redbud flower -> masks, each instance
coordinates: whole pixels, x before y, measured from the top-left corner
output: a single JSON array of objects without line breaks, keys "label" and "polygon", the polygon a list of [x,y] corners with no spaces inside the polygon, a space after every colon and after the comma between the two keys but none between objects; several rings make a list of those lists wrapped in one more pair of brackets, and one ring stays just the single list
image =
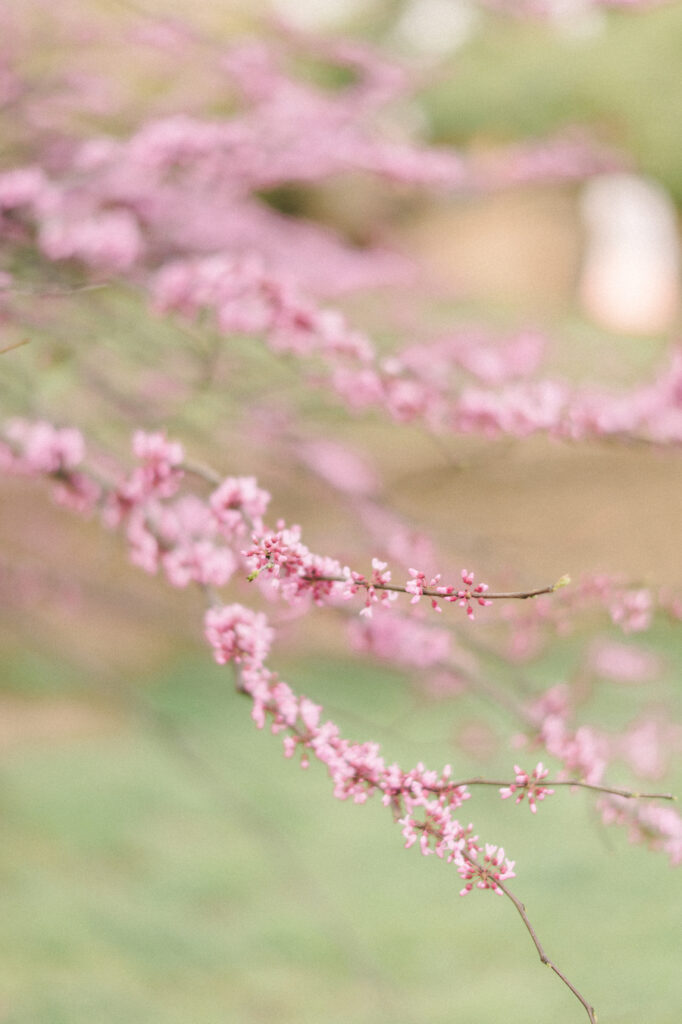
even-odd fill
[{"label": "redbud flower", "polygon": [[500,795],[502,799],[506,799],[516,794],[516,804],[520,804],[527,795],[530,811],[537,813],[536,801],[542,801],[546,796],[554,794],[553,789],[539,785],[540,781],[548,775],[548,771],[540,761],[530,775],[517,765],[514,766],[517,781],[509,786],[500,788]]}]

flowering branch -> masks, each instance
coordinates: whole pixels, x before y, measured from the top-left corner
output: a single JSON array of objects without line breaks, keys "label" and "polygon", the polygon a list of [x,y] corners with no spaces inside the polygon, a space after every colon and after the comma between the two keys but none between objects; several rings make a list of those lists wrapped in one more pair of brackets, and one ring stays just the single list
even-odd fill
[{"label": "flowering branch", "polygon": [[[594,784],[577,779],[548,780],[543,784],[549,787],[575,787],[615,795],[627,800],[656,800],[677,801],[675,794],[658,792],[650,793],[632,791]],[[452,783],[453,786],[490,786],[510,789],[510,796],[516,791],[530,786],[531,782],[521,783],[487,779],[479,777],[474,777],[469,779],[461,780]]]},{"label": "flowering branch", "polygon": [[[547,780],[548,772],[540,762],[531,774],[516,765],[514,782],[480,778],[454,781],[449,764],[439,774],[419,764],[409,771],[385,762],[376,743],[354,744],[343,738],[333,721],[321,722],[321,707],[305,697],[296,695],[266,664],[274,634],[264,615],[237,604],[219,603],[212,588],[223,585],[232,576],[238,556],[233,549],[250,528],[254,546],[241,553],[247,565],[257,565],[251,576],[268,571],[288,602],[298,600],[302,583],[320,603],[335,583],[341,585],[344,597],[363,587],[374,600],[374,589],[411,594],[413,603],[422,597],[484,603],[491,599],[484,584],[475,587],[473,574],[463,569],[464,591],[438,586],[438,576],[427,584],[425,574],[410,569],[412,579],[399,589],[390,583],[385,564],[373,559],[372,581],[349,571],[328,571],[332,560],[313,555],[300,542],[298,531],[266,532],[261,521],[270,496],[259,488],[254,478],[221,478],[211,468],[186,461],[181,445],[157,434],[136,433],[133,446],[139,465],[119,482],[90,481],[83,471],[84,443],[78,431],[14,420],[7,425],[0,448],[0,464],[10,472],[51,477],[58,484],[57,497],[83,513],[99,507],[109,526],[125,525],[135,562],[153,572],[161,560],[172,582],[181,586],[193,581],[212,594],[212,604],[205,616],[205,634],[218,663],[235,662],[239,667],[237,688],[252,700],[252,719],[262,728],[268,720],[273,733],[282,733],[287,758],[299,751],[303,768],[311,755],[325,764],[334,784],[334,796],[363,804],[376,791],[401,825],[406,847],[418,842],[423,855],[434,854],[454,865],[463,881],[462,896],[476,887],[508,896],[518,910],[542,960],[561,978],[595,1021],[593,1008],[543,951],[522,904],[504,883],[516,873],[502,847],[481,843],[471,824],[464,826],[454,814],[470,797],[470,786],[497,786],[502,798],[527,799],[532,811],[557,786],[575,786],[597,791],[617,800],[634,799],[638,794],[583,779]],[[643,816],[628,821],[630,829],[674,852],[676,820],[667,823],[669,838],[658,838],[659,820]],[[214,487],[205,503],[176,496],[185,472],[195,473]],[[522,599],[551,592],[568,581],[564,577],[551,588],[503,595]],[[672,799],[670,794],[639,794],[645,799]],[[613,819],[623,814],[612,805]],[[225,546],[216,548],[218,537]]]},{"label": "flowering branch", "polygon": [[[485,584],[481,584],[471,590],[455,590],[455,586],[439,587],[435,588],[426,586],[419,587],[418,595],[451,601],[470,601],[474,599],[484,603],[495,600],[524,600],[546,594],[552,594],[561,586],[567,585],[569,578],[564,576],[561,580],[552,585],[528,591],[500,592],[490,592]],[[399,585],[390,583],[371,581],[354,573],[353,582],[359,587],[399,593],[417,594],[414,584]],[[344,576],[302,576],[306,582],[314,583],[320,581],[339,582],[343,583],[348,581]],[[471,575],[473,583],[473,575],[463,569],[463,579]],[[409,570],[413,573],[417,574],[417,570]]]},{"label": "flowering branch", "polygon": [[[451,814],[468,796],[466,785],[449,781],[450,767],[446,766],[440,778],[420,764],[408,773],[401,772],[397,765],[385,766],[376,744],[350,745],[339,737],[337,728],[330,723],[319,726],[320,707],[303,698],[295,698],[289,688],[269,673],[261,676],[268,638],[264,630],[264,621],[235,605],[230,608],[211,609],[207,615],[207,638],[213,643],[219,664],[231,659],[244,663],[239,690],[255,699],[254,716],[258,725],[263,726],[265,714],[273,717],[273,731],[287,730],[284,742],[286,756],[292,756],[298,745],[305,751],[302,766],[307,767],[307,751],[311,750],[326,764],[335,786],[335,795],[343,800],[352,795],[355,802],[363,803],[375,788],[383,793],[383,803],[391,807],[395,818],[402,824],[407,848],[418,840],[423,854],[433,853],[454,863],[465,884],[462,895],[477,887],[506,895],[514,904],[530,934],[542,962],[549,965],[585,1008],[592,1024],[597,1024],[594,1010],[582,994],[546,954],[520,900],[505,884],[506,879],[514,876],[514,864],[507,859],[502,848],[486,844],[483,860],[478,860],[482,851],[471,825],[463,828]],[[424,820],[416,820],[411,813],[417,808],[423,808]],[[425,799],[424,792],[439,794],[436,801]]]}]

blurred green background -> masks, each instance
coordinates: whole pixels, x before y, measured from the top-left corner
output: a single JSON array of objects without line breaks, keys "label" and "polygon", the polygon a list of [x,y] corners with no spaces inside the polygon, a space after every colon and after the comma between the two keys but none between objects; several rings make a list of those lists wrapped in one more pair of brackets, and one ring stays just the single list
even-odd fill
[{"label": "blurred green background", "polygon": [[[4,911],[0,925],[2,1012],[5,1024],[267,1021],[378,1024],[581,1020],[582,1010],[550,971],[542,970],[520,921],[507,901],[485,892],[459,898],[460,882],[452,867],[404,850],[398,829],[378,802],[361,807],[331,800],[328,781],[317,765],[303,771],[283,758],[278,740],[254,730],[246,703],[231,690],[229,673],[210,666],[204,656],[179,656],[156,677],[116,679],[116,696],[71,670],[24,652],[6,664],[2,764],[3,841],[0,856]],[[515,887],[549,953],[596,1005],[601,1021],[675,1023],[682,995],[678,956],[682,937],[678,877],[660,856],[628,845],[620,833],[600,831],[584,795],[561,792],[542,804],[537,815],[499,800],[495,791],[476,795],[471,811],[480,834],[503,845],[519,864]],[[303,691],[322,701],[351,736],[372,736],[407,764],[422,758],[435,765],[453,759],[452,742],[458,731],[481,721],[481,708],[465,696],[448,703],[419,701],[397,674],[359,664],[316,656],[281,668]],[[481,760],[456,754],[457,772],[481,772]],[[510,754],[499,752],[485,763],[486,772],[506,767]],[[679,650],[676,638],[659,636],[663,649]],[[559,662],[570,661],[570,649],[554,652]]]}]

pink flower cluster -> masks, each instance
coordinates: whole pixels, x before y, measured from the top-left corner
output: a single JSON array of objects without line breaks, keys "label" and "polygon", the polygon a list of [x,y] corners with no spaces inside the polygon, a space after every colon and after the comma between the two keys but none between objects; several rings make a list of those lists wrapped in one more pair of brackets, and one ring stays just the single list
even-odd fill
[{"label": "pink flower cluster", "polygon": [[266,616],[262,613],[255,612],[239,604],[234,604],[227,606],[222,605],[210,608],[205,617],[205,635],[214,652],[215,659],[221,666],[231,661],[244,665],[244,669],[261,669],[268,656],[274,635],[273,630],[268,626]]},{"label": "pink flower cluster", "polygon": [[460,892],[461,896],[471,891],[474,886],[474,878],[476,887],[480,889],[489,889],[499,894],[503,894],[499,884],[515,876],[515,862],[506,858],[504,848],[485,843],[485,853],[482,866],[477,863],[468,862],[460,872],[461,876],[466,880],[466,884]]},{"label": "pink flower cluster", "polygon": [[141,503],[153,497],[161,500],[177,494],[183,474],[181,467],[184,456],[183,446],[177,442],[170,442],[161,431],[152,434],[137,430],[133,437],[133,452],[140,464],[118,491],[130,504]]},{"label": "pink flower cluster", "polygon": [[507,799],[515,795],[515,803],[520,804],[526,796],[530,809],[533,813],[537,812],[536,801],[542,801],[546,796],[554,794],[554,790],[541,784],[541,780],[547,777],[549,772],[540,761],[530,775],[516,764],[514,768],[516,778],[515,783],[500,789],[501,799]]},{"label": "pink flower cluster", "polygon": [[471,825],[463,826],[453,814],[471,796],[465,786],[451,783],[451,767],[447,765],[440,774],[420,764],[405,773],[396,763],[387,765],[376,743],[354,744],[343,738],[334,722],[320,722],[321,707],[304,697],[299,697],[265,666],[273,635],[264,615],[234,604],[211,608],[205,617],[205,634],[214,651],[214,658],[221,664],[233,661],[240,665],[239,686],[253,701],[252,717],[260,728],[268,721],[274,734],[284,732],[284,748],[287,758],[300,750],[302,766],[308,766],[310,754],[326,765],[337,798],[363,804],[374,792],[381,793],[383,805],[390,807],[401,825],[407,848],[418,841],[423,855],[432,853],[453,863],[466,883],[461,894],[470,892],[476,878],[476,887],[500,892],[498,882],[513,877],[513,865],[497,847],[486,846],[483,860],[479,863],[480,845]]},{"label": "pink flower cluster", "polygon": [[202,310],[210,310],[215,316],[219,329],[226,334],[265,334],[272,351],[304,357],[318,355],[326,359],[350,360],[364,365],[374,358],[373,346],[362,333],[350,328],[341,314],[331,309],[321,309],[301,296],[288,275],[269,270],[261,256],[254,254],[237,257],[221,255],[167,264],[156,276],[152,284],[154,306],[161,312],[175,311],[192,318]]},{"label": "pink flower cluster", "polygon": [[651,682],[659,675],[661,668],[661,659],[648,650],[615,642],[603,642],[596,645],[590,653],[589,664],[590,670],[602,677],[618,683],[637,684]]},{"label": "pink flower cluster", "polygon": [[572,727],[569,721],[571,710],[568,688],[562,684],[549,689],[528,708],[529,719],[536,724],[536,731],[533,737],[534,744],[543,746],[548,753],[562,762],[563,767],[559,777],[563,779],[576,779],[597,785],[601,783],[609,760],[610,753],[608,737],[589,726]]},{"label": "pink flower cluster", "polygon": [[[403,353],[380,361],[368,336],[350,326],[338,311],[322,308],[300,294],[286,273],[274,271],[255,253],[238,257],[221,255],[169,263],[156,274],[152,287],[156,309],[195,318],[201,310],[211,312],[223,334],[262,334],[273,352],[291,354],[302,361],[314,358],[324,366],[326,375],[311,378],[326,385],[354,411],[377,406],[398,423],[423,422],[430,430],[523,438],[539,432],[570,440],[607,436],[626,439],[633,436],[664,445],[682,442],[682,354],[676,350],[654,380],[626,394],[577,388],[553,379],[524,380],[536,367],[543,339],[521,332],[506,348],[490,346],[474,331],[437,342],[409,346]],[[471,384],[451,378],[453,368],[473,374],[485,383]]]},{"label": "pink flower cluster", "polygon": [[0,470],[11,474],[27,476],[44,475],[50,476],[54,482],[52,494],[55,501],[83,515],[88,515],[95,509],[102,495],[102,489],[95,481],[78,469],[85,455],[85,445],[81,432],[71,427],[59,428],[45,421],[29,421],[21,419],[7,421],[0,437]]},{"label": "pink flower cluster", "polygon": [[55,476],[68,474],[82,463],[85,453],[85,446],[81,433],[73,428],[58,428],[45,421],[29,421],[15,418],[6,423],[3,432],[4,440],[0,440],[0,468],[7,472],[25,475],[51,475]]},{"label": "pink flower cluster", "polygon": [[222,539],[219,525],[205,504],[193,495],[185,495],[170,503],[152,501],[129,511],[126,530],[132,561],[148,572],[154,573],[162,567],[170,583],[177,587],[185,587],[194,582],[204,586],[222,587],[228,583],[238,567],[238,558]]},{"label": "pink flower cluster", "polygon": [[632,804],[616,796],[611,796],[600,799],[599,804],[602,820],[607,825],[615,824],[626,827],[629,840],[633,843],[646,845],[667,855],[672,866],[682,865],[682,818],[673,808],[651,805]]},{"label": "pink flower cluster", "polygon": [[[262,520],[271,496],[257,485],[255,477],[228,477],[218,484],[204,503],[196,496],[178,494],[186,474],[183,447],[161,433],[135,432],[132,449],[139,464],[117,483],[106,484],[73,469],[83,460],[84,446],[79,431],[59,430],[44,422],[13,421],[8,423],[0,449],[6,471],[53,477],[59,484],[57,497],[81,512],[91,512],[101,506],[104,523],[112,529],[124,524],[133,563],[153,574],[162,567],[173,586],[183,587],[193,582],[206,586],[225,586],[241,562],[249,572],[248,579],[271,585],[282,599],[294,606],[310,598],[317,604],[349,599],[362,590],[366,598],[361,614],[371,616],[374,604],[390,605],[401,591],[411,594],[413,604],[427,591],[434,609],[442,601],[459,603],[473,619],[472,601],[486,606],[486,584],[473,585],[474,575],[463,569],[462,576],[466,589],[436,585],[441,576],[434,577],[427,586],[425,573],[410,569],[411,577],[403,586],[393,585],[387,564],[374,557],[370,578],[343,565],[332,557],[314,554],[302,541],[300,528],[279,522],[275,530],[267,529]],[[237,547],[249,533],[251,544],[243,551]]]},{"label": "pink flower cluster", "polygon": [[207,586],[221,587],[228,583],[241,561],[241,553],[233,547],[252,529],[262,529],[262,517],[270,498],[269,494],[258,487],[254,477],[227,478],[212,492],[206,502],[191,494],[175,497],[184,475],[182,447],[175,442],[170,442],[161,434],[145,434],[138,432],[134,439],[134,451],[141,463],[110,495],[106,514],[111,525],[117,525],[119,517],[125,518],[127,536],[133,561],[148,572],[156,572],[161,565],[172,585],[182,587],[192,582]]},{"label": "pink flower cluster", "polygon": [[301,531],[299,526],[286,527],[281,521],[276,530],[266,530],[262,533],[253,535],[252,544],[244,553],[251,579],[263,576],[286,602],[295,603],[302,598],[310,596],[316,604],[322,604],[333,596],[343,597],[345,583],[350,577],[350,570],[345,569],[335,559],[313,554],[301,540]]},{"label": "pink flower cluster", "polygon": [[[333,293],[374,284],[399,283],[414,275],[409,259],[374,248],[357,251],[317,224],[297,222],[272,210],[258,195],[262,190],[297,181],[316,181],[354,170],[397,182],[439,189],[499,188],[509,184],[508,159],[468,157],[450,148],[425,145],[382,132],[381,117],[387,104],[414,87],[414,77],[370,48],[344,42],[330,47],[323,41],[289,36],[285,45],[247,44],[199,52],[203,66],[210,56],[211,70],[224,90],[227,74],[235,86],[233,116],[221,119],[180,114],[150,119],[126,138],[115,138],[120,126],[81,142],[62,146],[48,173],[34,163],[0,173],[0,230],[6,239],[24,241],[35,237],[42,254],[50,260],[79,260],[98,274],[130,275],[178,255],[261,253],[274,272],[287,270],[294,243],[299,280],[315,291]],[[585,140],[561,138],[505,151],[516,167],[511,184],[523,180],[583,177],[613,164],[613,156]],[[284,68],[285,59],[297,50],[352,70],[356,80],[349,87],[332,92],[295,79]],[[91,77],[80,91],[80,106],[99,87],[106,98],[108,85]],[[30,106],[31,84],[17,84],[30,126],[36,118]],[[175,31],[173,47],[192,48],[192,32]],[[145,42],[144,36],[132,34],[127,44]],[[36,154],[44,155],[36,138]]]},{"label": "pink flower cluster", "polygon": [[223,535],[227,540],[235,540],[244,536],[249,526],[252,531],[259,533],[263,530],[262,517],[265,513],[270,500],[270,495],[258,486],[255,477],[227,477],[209,497],[209,507]]},{"label": "pink flower cluster", "polygon": [[433,578],[427,583],[425,573],[412,568],[408,570],[412,578],[406,583],[405,590],[413,595],[411,603],[416,604],[427,590],[431,592],[435,591],[437,597],[432,596],[431,605],[438,612],[442,611],[439,600],[458,603],[461,607],[465,607],[468,617],[473,620],[474,614],[472,603],[474,601],[482,607],[489,606],[492,602],[484,597],[489,588],[487,584],[479,584],[474,586],[474,574],[463,568],[461,577],[466,589],[457,589],[453,586],[440,586],[439,582],[441,578],[440,574]]},{"label": "pink flower cluster", "polygon": [[653,612],[653,596],[647,589],[641,588],[634,590],[627,590],[616,596],[611,606],[610,611],[613,622],[620,626],[624,633],[640,632],[648,629],[651,624]]},{"label": "pink flower cluster", "polygon": [[352,620],[350,624],[351,643],[356,650],[407,667],[426,668],[448,664],[454,640],[450,631],[432,626],[410,617],[393,614],[376,616],[370,620],[365,617],[363,621]]}]

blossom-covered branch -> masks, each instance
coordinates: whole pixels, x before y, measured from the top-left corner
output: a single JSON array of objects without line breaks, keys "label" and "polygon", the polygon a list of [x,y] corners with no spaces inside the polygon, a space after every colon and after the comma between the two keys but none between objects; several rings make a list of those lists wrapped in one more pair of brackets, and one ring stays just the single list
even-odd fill
[{"label": "blossom-covered branch", "polygon": [[[268,538],[242,554],[247,564],[267,553],[255,570],[280,571],[275,580],[288,600],[299,598],[303,582],[319,603],[336,584],[351,591],[359,585],[349,570],[338,580],[310,576],[309,555],[295,535],[287,539],[285,530],[264,533],[262,519],[269,499],[252,478],[225,478],[204,502],[191,496],[176,499],[183,474],[183,447],[161,435],[136,434],[133,445],[139,466],[119,480],[108,484],[83,472],[84,444],[78,430],[53,428],[50,424],[13,421],[6,425],[0,451],[0,467],[9,472],[53,478],[56,498],[84,513],[99,510],[108,526],[124,526],[136,562],[149,571],[162,561],[171,582],[221,586],[230,579],[239,556],[235,549],[250,528],[253,538]],[[454,781],[450,765],[438,773],[420,764],[407,771],[385,761],[376,742],[353,743],[343,738],[334,722],[321,720],[321,707],[305,697],[300,697],[265,664],[275,635],[264,614],[237,604],[214,604],[205,615],[205,634],[218,663],[236,662],[239,667],[239,689],[253,700],[252,716],[259,728],[269,722],[272,733],[282,733],[286,757],[298,753],[305,768],[311,755],[327,766],[337,798],[363,803],[376,791],[401,825],[406,847],[418,843],[424,856],[433,853],[454,865],[464,883],[462,895],[477,887],[508,896],[520,912],[540,954],[592,1015],[588,1002],[543,953],[520,903],[504,883],[514,876],[514,866],[500,846],[481,842],[470,824],[463,824],[456,813],[471,796],[469,786],[496,785],[502,798],[527,799],[532,810],[559,785],[579,785],[623,798],[634,794],[593,783],[567,779],[549,783],[542,763],[529,773],[516,765],[514,782],[481,779]],[[414,571],[411,591],[413,600],[424,595],[424,576]],[[194,470],[214,484],[218,475],[203,466]],[[295,574],[291,552],[295,551],[303,577]],[[462,582],[473,587],[473,575],[466,573]],[[316,566],[330,562],[310,555]],[[374,571],[381,576],[385,568],[376,564]],[[216,546],[218,538],[231,546]],[[667,794],[649,794],[653,797],[669,798]]]}]

